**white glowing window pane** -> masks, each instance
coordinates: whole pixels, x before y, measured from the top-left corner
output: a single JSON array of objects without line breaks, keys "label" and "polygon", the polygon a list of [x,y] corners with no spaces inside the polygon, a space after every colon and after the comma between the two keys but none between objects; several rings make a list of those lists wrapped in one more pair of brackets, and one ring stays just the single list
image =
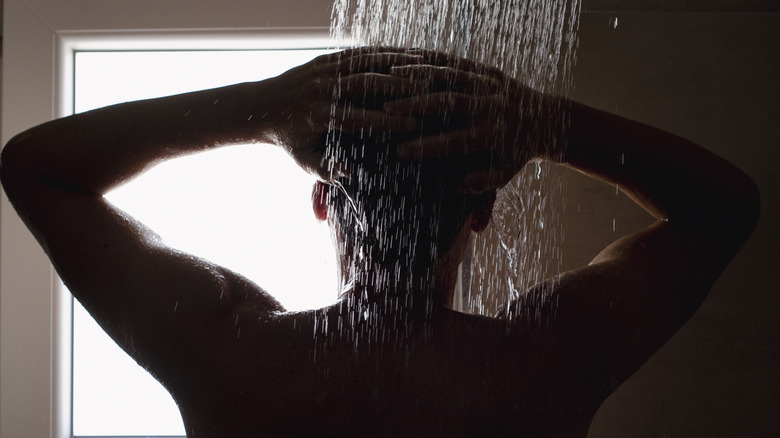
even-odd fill
[{"label": "white glowing window pane", "polygon": [[[258,283],[290,310],[320,307],[336,299],[335,259],[327,229],[313,218],[310,201],[313,178],[301,171],[283,151],[270,145],[243,145],[225,148],[164,163],[107,196],[111,201],[155,230],[169,245],[205,258],[239,272]],[[173,94],[275,76],[320,54],[326,50],[266,50],[258,51],[108,52],[81,52],[76,54],[75,89],[75,113],[116,103]],[[77,436],[185,435],[177,407],[166,391],[108,338],[81,306],[76,303],[74,313],[73,433]]]}]

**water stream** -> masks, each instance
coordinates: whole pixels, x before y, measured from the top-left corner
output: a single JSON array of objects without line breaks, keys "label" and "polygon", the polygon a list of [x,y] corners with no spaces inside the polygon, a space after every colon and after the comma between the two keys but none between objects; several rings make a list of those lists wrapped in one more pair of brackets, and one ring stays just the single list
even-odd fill
[{"label": "water stream", "polygon": [[[331,33],[340,46],[373,45],[426,48],[464,57],[496,67],[531,88],[549,94],[567,96],[573,86],[570,72],[575,60],[581,0],[335,0],[332,12]],[[565,196],[561,180],[550,176],[546,163],[531,163],[499,192],[491,227],[474,238],[464,264],[463,311],[481,314],[493,314],[503,302],[513,298],[557,271],[560,260],[560,244],[564,236],[557,220],[560,213],[551,207],[548,198]],[[539,125],[545,127],[545,141],[548,146],[560,151],[566,144],[563,108],[523,108],[540,115]]]}]

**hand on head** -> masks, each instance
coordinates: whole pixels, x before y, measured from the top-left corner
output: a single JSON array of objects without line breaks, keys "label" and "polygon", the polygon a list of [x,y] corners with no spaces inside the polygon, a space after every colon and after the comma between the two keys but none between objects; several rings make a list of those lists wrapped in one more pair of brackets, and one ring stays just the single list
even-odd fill
[{"label": "hand on head", "polygon": [[277,141],[285,147],[302,168],[326,181],[345,175],[346,169],[338,154],[326,150],[329,134],[355,134],[391,132],[400,133],[412,131],[416,125],[415,119],[407,115],[391,114],[381,109],[382,103],[387,100],[413,96],[427,91],[429,84],[406,77],[388,74],[392,66],[421,64],[426,60],[416,51],[390,48],[359,48],[321,56],[305,64],[290,70],[276,78],[280,102],[280,112],[271,116],[276,127]]},{"label": "hand on head", "polygon": [[397,150],[400,158],[417,159],[463,156],[468,159],[469,167],[459,190],[470,193],[479,193],[503,187],[530,160],[538,157],[539,149],[535,128],[537,117],[544,103],[541,94],[523,86],[520,82],[505,75],[495,68],[467,60],[437,54],[425,57],[429,63],[392,67],[389,75],[418,80],[423,79],[431,84],[430,93],[402,98],[387,102],[383,108],[391,115],[411,115],[418,120],[434,117],[460,120],[461,124],[451,124],[442,131],[429,135],[423,134],[398,145]]},{"label": "hand on head", "polygon": [[480,193],[502,187],[536,154],[535,140],[531,138],[534,110],[541,106],[541,96],[490,66],[432,51],[389,48],[359,48],[321,56],[278,77],[283,109],[278,116],[278,139],[304,169],[326,182],[349,174],[349,161],[364,156],[364,151],[355,151],[356,139],[374,137],[363,146],[395,144],[398,156],[408,160],[462,157],[467,164],[460,190],[469,193]]}]

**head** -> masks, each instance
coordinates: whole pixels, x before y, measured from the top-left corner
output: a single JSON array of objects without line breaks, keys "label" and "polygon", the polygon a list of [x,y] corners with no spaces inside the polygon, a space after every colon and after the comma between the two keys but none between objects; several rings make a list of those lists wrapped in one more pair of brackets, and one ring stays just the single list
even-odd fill
[{"label": "head", "polygon": [[486,192],[478,195],[459,193],[457,188],[465,173],[467,164],[464,159],[439,159],[416,161],[401,160],[396,156],[394,142],[384,138],[364,138],[359,140],[342,136],[341,145],[348,144],[349,156],[345,161],[350,178],[341,178],[330,184],[316,182],[312,199],[316,217],[329,222],[343,269],[358,264],[367,269],[385,268],[398,272],[419,273],[442,263],[460,263],[470,231],[480,232],[488,225],[496,192]]}]

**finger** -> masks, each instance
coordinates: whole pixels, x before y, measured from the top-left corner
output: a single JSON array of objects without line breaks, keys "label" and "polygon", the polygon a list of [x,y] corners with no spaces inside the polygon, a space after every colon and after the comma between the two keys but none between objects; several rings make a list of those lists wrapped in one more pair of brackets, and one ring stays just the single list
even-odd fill
[{"label": "finger", "polygon": [[460,57],[430,50],[418,49],[417,52],[425,58],[427,64],[452,67],[463,71],[475,73],[501,79],[505,76],[502,70],[497,67]]},{"label": "finger", "polygon": [[341,99],[366,96],[384,96],[389,97],[408,96],[421,93],[428,90],[429,82],[425,81],[376,73],[360,73],[362,74],[351,75],[338,81],[336,90],[337,98]]},{"label": "finger", "polygon": [[305,119],[309,129],[313,132],[322,134],[332,131],[338,131],[351,133],[362,132],[411,132],[417,127],[417,120],[409,115],[392,115],[380,110],[373,110],[347,102],[336,104],[321,102],[310,106],[309,114]]},{"label": "finger", "polygon": [[390,101],[384,104],[384,110],[390,114],[407,114],[419,116],[448,113],[466,115],[479,116],[495,111],[501,107],[501,100],[496,96],[475,96],[459,93],[444,92],[426,95],[414,96],[407,98]]},{"label": "finger", "polygon": [[406,65],[402,66],[394,66],[390,68],[390,75],[406,77],[421,80],[426,80],[432,82],[438,82],[446,84],[447,89],[473,93],[496,93],[503,87],[503,81],[495,77],[449,67],[429,65]]},{"label": "finger", "polygon": [[341,60],[360,55],[365,54],[377,53],[394,51],[401,52],[395,48],[385,47],[366,46],[368,47],[361,47],[337,51],[318,56],[311,61],[312,66],[317,67],[325,65],[329,65],[340,62]]},{"label": "finger", "polygon": [[352,133],[364,132],[369,134],[374,131],[381,132],[389,131],[400,132],[409,132],[415,129],[417,123],[413,117],[400,115],[390,115],[383,111],[379,110],[372,110],[347,104],[336,105],[334,112],[334,119],[331,129],[343,132]]},{"label": "finger", "polygon": [[415,96],[407,98],[390,101],[385,103],[383,109],[390,114],[407,114],[421,116],[446,113],[459,112],[465,113],[470,111],[470,104],[474,99],[469,96],[458,95],[457,93],[444,92],[427,95]]},{"label": "finger", "polygon": [[411,53],[387,52],[379,52],[377,53],[364,53],[359,55],[336,59],[335,61],[327,64],[315,65],[314,68],[320,69],[332,75],[334,67],[337,73],[344,75],[355,74],[365,72],[388,72],[391,67],[397,65],[420,64],[426,61],[422,56]]},{"label": "finger", "polygon": [[417,50],[398,47],[380,46],[362,46],[364,47],[351,48],[319,56],[313,61],[318,64],[329,64],[353,57],[367,54],[386,53],[417,53],[419,54]]},{"label": "finger", "polygon": [[[326,65],[334,63],[342,63],[347,59],[360,57],[366,55],[375,55],[379,54],[394,55],[392,54],[410,56],[414,58],[421,57],[423,58],[424,63],[439,66],[445,66],[492,77],[503,81],[504,75],[501,69],[493,66],[456,56],[430,50],[415,48],[389,47],[382,46],[366,46],[336,52],[320,56],[314,59],[313,65]],[[416,60],[412,63],[417,63]]]},{"label": "finger", "polygon": [[410,141],[405,142],[397,146],[396,153],[400,158],[409,160],[431,158],[437,158],[453,156],[462,156],[480,150],[486,149],[487,145],[487,136],[480,134],[481,130],[467,129],[421,137]]}]

